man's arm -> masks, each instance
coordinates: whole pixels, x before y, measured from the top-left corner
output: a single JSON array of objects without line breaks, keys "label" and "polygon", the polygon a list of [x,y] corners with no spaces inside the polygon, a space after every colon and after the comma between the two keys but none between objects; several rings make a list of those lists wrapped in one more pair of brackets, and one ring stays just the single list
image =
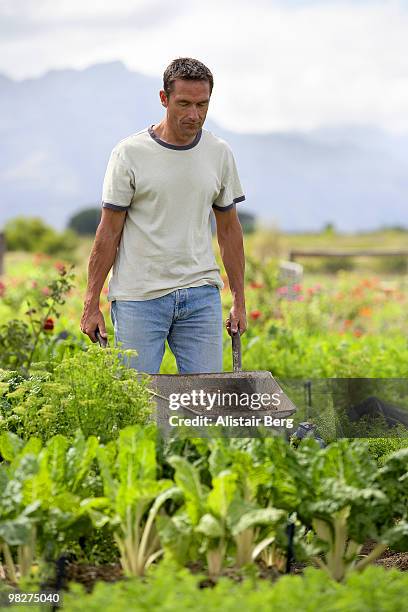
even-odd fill
[{"label": "man's arm", "polygon": [[126,215],[126,211],[120,211],[103,208],[101,221],[97,229],[95,238],[88,264],[88,281],[84,304],[84,309],[80,325],[83,332],[88,335],[92,342],[97,342],[95,334],[96,329],[98,326],[102,336],[106,338],[107,336],[104,318],[100,308],[100,294],[109,271],[114,263],[124,224]]},{"label": "man's arm", "polygon": [[236,333],[237,329],[243,334],[247,328],[245,302],[244,283],[245,261],[242,230],[235,207],[235,206],[226,211],[220,211],[214,208],[214,212],[217,226],[217,237],[221,255],[228,278],[233,300],[233,304],[231,309],[229,318],[226,323],[226,327],[229,334]]}]

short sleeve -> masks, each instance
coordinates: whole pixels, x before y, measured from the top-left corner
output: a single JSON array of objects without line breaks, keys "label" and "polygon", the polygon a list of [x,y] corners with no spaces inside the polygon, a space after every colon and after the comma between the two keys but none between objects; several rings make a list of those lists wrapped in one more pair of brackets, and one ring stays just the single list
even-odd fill
[{"label": "short sleeve", "polygon": [[213,203],[213,208],[220,211],[226,211],[232,208],[237,203],[244,201],[245,197],[240,181],[234,157],[228,145],[224,156],[221,189],[217,197]]},{"label": "short sleeve", "polygon": [[135,189],[134,176],[133,172],[119,156],[115,148],[111,154],[107,167],[103,184],[102,199],[102,207],[116,210],[125,210],[129,209],[133,198]]}]

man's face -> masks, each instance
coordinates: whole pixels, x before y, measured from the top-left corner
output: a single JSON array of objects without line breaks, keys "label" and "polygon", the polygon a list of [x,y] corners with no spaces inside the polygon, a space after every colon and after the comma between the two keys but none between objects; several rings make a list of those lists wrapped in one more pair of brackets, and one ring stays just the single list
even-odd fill
[{"label": "man's face", "polygon": [[204,123],[208,109],[210,97],[210,86],[208,81],[198,81],[182,79],[176,79],[173,84],[173,88],[168,98],[164,91],[160,91],[160,98],[163,105],[167,110],[167,118],[173,128],[181,135],[190,137],[194,137],[202,127]]}]

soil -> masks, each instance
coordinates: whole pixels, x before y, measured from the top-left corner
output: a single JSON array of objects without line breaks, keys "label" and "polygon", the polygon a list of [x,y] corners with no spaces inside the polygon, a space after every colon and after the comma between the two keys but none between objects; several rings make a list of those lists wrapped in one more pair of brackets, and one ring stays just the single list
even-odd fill
[{"label": "soil", "polygon": [[[399,552],[393,551],[388,547],[382,554],[379,559],[374,562],[374,565],[378,565],[382,566],[387,569],[391,569],[393,568],[398,569],[402,571],[408,571],[408,552]],[[363,547],[360,554],[367,555],[373,549],[375,545],[375,541],[368,541]]]},{"label": "soil", "polygon": [[87,591],[91,591],[96,581],[114,582],[122,578],[123,578],[123,572],[120,564],[92,565],[72,562],[67,565],[65,577],[65,582],[74,581],[83,584]]},{"label": "soil", "polygon": [[[64,580],[64,586],[73,581],[82,584],[89,593],[91,591],[96,581],[114,582],[124,577],[120,564],[90,565],[71,561],[66,566]],[[375,565],[379,565],[387,569],[395,568],[401,571],[408,571],[408,552],[395,552],[388,548],[383,553],[380,558],[376,560]],[[258,562],[258,576],[266,580],[273,581],[277,579],[281,574],[274,568],[267,567],[264,563]],[[234,568],[226,568],[221,575],[228,577],[233,580],[239,582],[243,580],[243,576],[241,572]],[[198,562],[193,563],[188,566],[190,570],[193,574],[206,574],[204,564]],[[306,566],[306,564],[298,563],[292,563],[290,573],[293,574],[301,574]],[[369,541],[364,546],[361,552],[362,555],[367,555],[375,546],[375,541]],[[215,585],[215,581],[210,578],[205,578],[200,584],[200,588],[210,588]],[[4,568],[0,563],[0,580],[6,580]]]}]

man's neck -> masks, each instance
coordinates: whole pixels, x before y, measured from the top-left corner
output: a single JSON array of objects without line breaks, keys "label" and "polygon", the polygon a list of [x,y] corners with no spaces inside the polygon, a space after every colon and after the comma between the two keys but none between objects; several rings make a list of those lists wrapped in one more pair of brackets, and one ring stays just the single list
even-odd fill
[{"label": "man's neck", "polygon": [[197,135],[184,137],[174,131],[165,119],[158,124],[153,126],[153,130],[157,137],[165,142],[171,144],[179,146],[188,145],[192,143],[195,139]]}]

